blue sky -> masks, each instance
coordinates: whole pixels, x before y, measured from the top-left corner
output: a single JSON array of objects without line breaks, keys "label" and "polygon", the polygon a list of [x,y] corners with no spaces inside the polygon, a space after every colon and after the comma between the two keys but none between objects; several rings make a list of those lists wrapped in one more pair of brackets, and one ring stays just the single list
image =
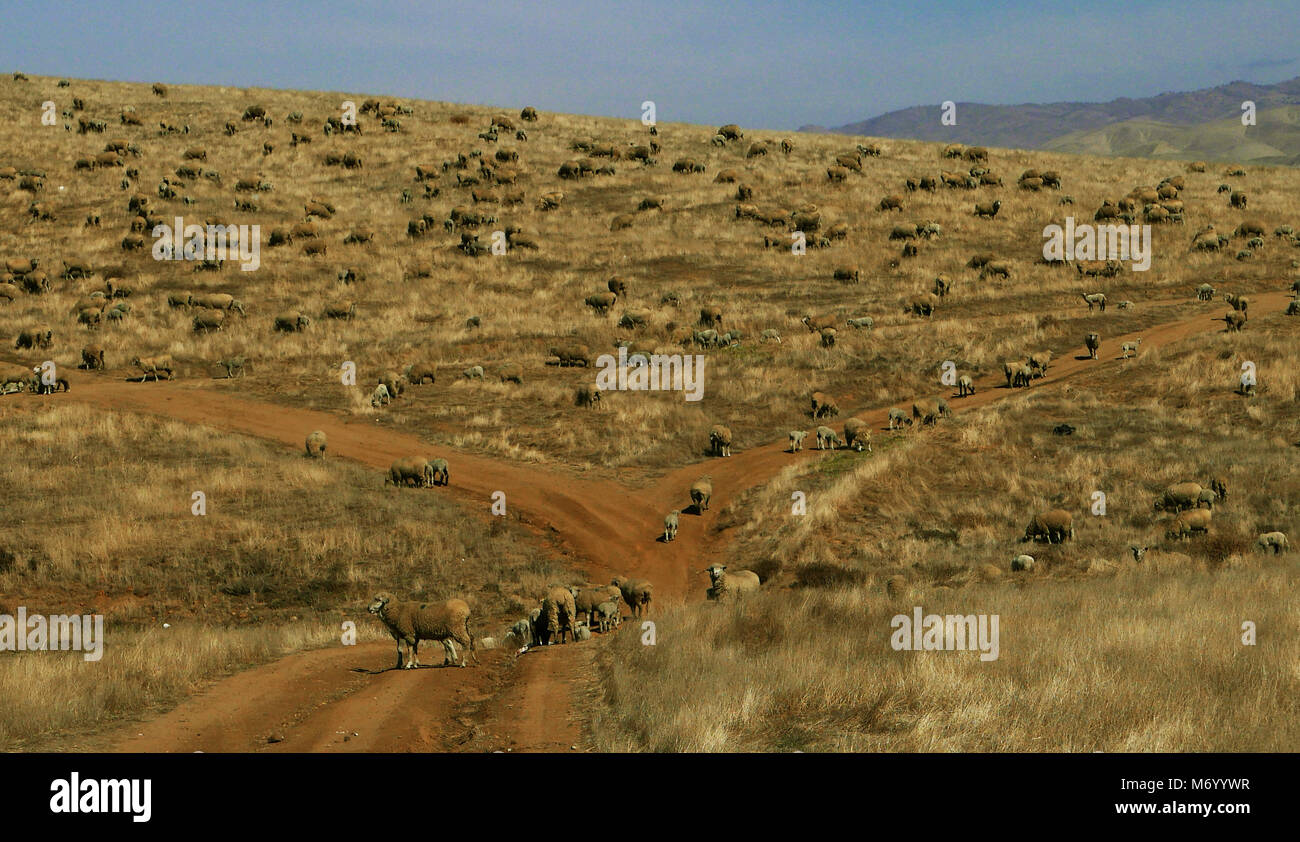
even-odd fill
[{"label": "blue sky", "polygon": [[659,120],[788,129],[809,123],[840,125],[906,106],[935,104],[945,100],[1008,103],[1072,100],[1099,101],[1208,87],[1239,79],[1267,83],[1300,76],[1300,2],[1182,0],[1051,2],[923,0],[902,2],[661,0],[647,3],[523,0],[461,4],[430,2],[205,2],[17,2],[1,1],[0,49],[9,70],[74,77],[344,91],[592,114],[637,118],[642,100],[656,101]]}]

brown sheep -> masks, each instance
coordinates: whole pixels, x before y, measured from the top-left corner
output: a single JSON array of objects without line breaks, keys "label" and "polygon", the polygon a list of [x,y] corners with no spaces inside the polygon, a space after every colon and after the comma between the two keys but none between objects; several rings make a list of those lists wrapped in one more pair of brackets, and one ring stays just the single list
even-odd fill
[{"label": "brown sheep", "polygon": [[[368,608],[369,613],[376,615],[397,641],[398,653],[396,669],[410,669],[418,667],[418,645],[421,640],[435,640],[444,644],[444,666],[456,664],[457,655],[454,643],[458,642],[478,661],[474,638],[469,622],[471,612],[467,603],[459,599],[449,599],[441,603],[395,602],[390,594],[382,592],[374,596]],[[458,660],[461,667],[468,666],[463,652]]]}]

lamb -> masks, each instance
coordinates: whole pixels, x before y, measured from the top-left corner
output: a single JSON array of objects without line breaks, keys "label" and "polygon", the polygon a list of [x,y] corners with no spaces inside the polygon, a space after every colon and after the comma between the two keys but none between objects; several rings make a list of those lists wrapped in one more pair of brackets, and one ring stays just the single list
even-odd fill
[{"label": "lamb", "polygon": [[383,383],[379,383],[375,388],[370,398],[370,403],[372,407],[377,408],[389,404],[393,398],[387,386]]},{"label": "lamb", "polygon": [[833,429],[823,426],[819,426],[816,431],[817,449],[821,450],[826,449],[836,449],[843,443]]},{"label": "lamb", "polygon": [[[418,667],[418,645],[421,640],[441,641],[445,651],[444,666],[457,663],[456,641],[465,647],[478,663],[475,641],[469,622],[471,612],[467,603],[460,599],[449,599],[440,604],[418,603],[413,601],[395,602],[390,594],[382,592],[374,596],[368,608],[369,613],[376,615],[397,641],[398,653],[396,669],[412,669]],[[465,654],[459,655],[459,666],[467,667]]]},{"label": "lamb", "polygon": [[678,531],[680,510],[675,509],[665,516],[664,525],[665,526],[663,539],[665,543],[671,541],[675,538]]},{"label": "lamb", "polygon": [[1283,532],[1279,531],[1274,531],[1260,534],[1257,539],[1256,546],[1260,551],[1267,552],[1270,550],[1275,554],[1281,553],[1289,550],[1289,543],[1287,535]]},{"label": "lamb", "polygon": [[425,474],[425,482],[427,486],[435,486],[440,485],[445,486],[449,485],[449,468],[447,459],[439,457],[429,461]]},{"label": "lamb", "polygon": [[731,454],[732,434],[729,428],[723,425],[714,425],[711,430],[709,436],[710,446],[715,456],[729,457]]},{"label": "lamb", "polygon": [[807,435],[806,431],[797,430],[789,432],[789,452],[793,453],[802,450],[804,441]]},{"label": "lamb", "polygon": [[648,581],[623,577],[616,577],[610,582],[613,586],[618,587],[624,600],[632,610],[634,617],[641,617],[648,611],[648,607],[653,598],[653,585]]},{"label": "lamb", "polygon": [[727,566],[715,564],[704,570],[710,576],[711,586],[707,593],[707,598],[719,601],[725,601],[729,599],[739,599],[747,594],[757,592],[761,586],[761,582],[757,574],[750,570],[745,569],[737,570],[727,573]]},{"label": "lamb", "polygon": [[1011,562],[1011,571],[1017,571],[1030,572],[1035,568],[1036,562],[1032,556],[1024,554],[1019,554],[1014,556]]},{"label": "lamb", "polygon": [[903,409],[891,408],[888,414],[888,428],[891,432],[905,425],[911,426],[912,420]]},{"label": "lamb", "polygon": [[696,480],[689,489],[689,494],[697,513],[701,513],[708,510],[713,489],[711,476],[705,475]]},{"label": "lamb", "polygon": [[1072,515],[1067,511],[1059,509],[1054,509],[1036,515],[1026,529],[1025,534],[1021,541],[1036,541],[1044,537],[1049,543],[1062,543],[1066,540],[1075,538]]},{"label": "lamb", "polygon": [[1141,337],[1129,342],[1123,343],[1122,348],[1122,354],[1124,359],[1128,359],[1132,355],[1136,355],[1142,341]]},{"label": "lamb", "polygon": [[1089,355],[1090,359],[1096,360],[1098,351],[1100,344],[1100,335],[1096,332],[1087,334],[1085,342]]},{"label": "lamb", "polygon": [[601,632],[607,632],[612,628],[618,628],[621,624],[621,611],[616,597],[614,600],[603,602],[596,606],[595,613],[596,621]]},{"label": "lamb", "polygon": [[1211,509],[1193,509],[1179,513],[1169,524],[1166,533],[1166,538],[1172,540],[1180,540],[1188,538],[1197,533],[1207,533],[1212,517]]},{"label": "lamb", "polygon": [[975,394],[975,388],[972,379],[969,375],[962,375],[959,379],[958,383],[959,387],[959,397],[963,397]]},{"label": "lamb", "polygon": [[1154,502],[1154,510],[1160,510],[1171,509],[1176,512],[1196,507],[1197,501],[1203,487],[1194,482],[1180,482],[1167,487],[1163,494]]},{"label": "lamb", "polygon": [[1089,312],[1093,311],[1094,306],[1099,307],[1102,312],[1105,312],[1107,299],[1104,293],[1096,293],[1092,294],[1080,294],[1088,305]]},{"label": "lamb", "polygon": [[308,457],[316,458],[324,455],[326,449],[327,439],[326,435],[323,431],[317,430],[307,435],[305,443],[306,453]]}]

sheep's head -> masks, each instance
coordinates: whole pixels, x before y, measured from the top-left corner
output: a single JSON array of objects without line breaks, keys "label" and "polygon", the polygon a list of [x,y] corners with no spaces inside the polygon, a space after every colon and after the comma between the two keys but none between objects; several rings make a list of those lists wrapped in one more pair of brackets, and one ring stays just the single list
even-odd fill
[{"label": "sheep's head", "polygon": [[1141,563],[1149,547],[1139,547],[1135,545],[1131,545],[1129,548],[1134,558],[1135,562]]},{"label": "sheep's head", "polygon": [[380,613],[392,600],[392,596],[386,592],[380,592],[373,597],[371,602],[367,609],[369,613],[376,614]]},{"label": "sheep's head", "polygon": [[711,583],[715,586],[722,577],[726,567],[722,565],[714,565],[704,570],[710,577]]}]

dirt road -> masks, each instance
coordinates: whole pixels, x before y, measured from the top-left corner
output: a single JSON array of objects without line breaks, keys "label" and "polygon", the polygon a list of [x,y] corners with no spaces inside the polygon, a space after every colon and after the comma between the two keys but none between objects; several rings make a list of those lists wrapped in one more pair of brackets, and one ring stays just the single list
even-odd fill
[{"label": "dirt road", "polygon": [[[386,642],[300,653],[226,678],[157,719],[123,729],[109,744],[121,751],[451,751],[462,745],[525,751],[567,750],[582,743],[574,698],[589,677],[597,641],[579,646],[552,647],[517,658],[503,649],[485,652],[480,669],[429,668],[412,671],[391,671],[395,648]],[[548,532],[573,554],[590,581],[605,581],[619,573],[653,580],[658,606],[703,597],[705,560],[719,556],[726,538],[705,532],[711,518],[684,515],[676,542],[657,542],[665,512],[683,507],[691,481],[709,472],[717,491],[711,508],[720,509],[741,492],[765,482],[793,460],[816,458],[816,450],[791,455],[782,440],[669,471],[647,488],[632,489],[612,480],[584,479],[544,467],[515,464],[438,445],[451,462],[453,484],[443,491],[487,512],[493,491],[505,491],[508,506],[534,529]],[[151,414],[279,442],[298,451],[307,432],[320,428],[328,434],[330,455],[385,470],[395,458],[429,450],[430,442],[365,421],[230,396],[190,382],[129,385],[106,376],[82,376],[65,398],[102,408]],[[1064,381],[1082,372],[1141,364],[1119,360],[1121,344],[1141,336],[1143,352],[1195,335],[1223,329],[1223,322],[1204,314],[1104,340],[1095,361],[1080,347],[1058,358],[1033,390]],[[976,395],[949,401],[958,412],[1017,395],[998,374],[977,382]],[[1281,310],[1289,299],[1281,292],[1252,295],[1255,318]],[[852,411],[845,405],[836,425],[854,414],[878,430],[886,426],[888,407]]]}]

